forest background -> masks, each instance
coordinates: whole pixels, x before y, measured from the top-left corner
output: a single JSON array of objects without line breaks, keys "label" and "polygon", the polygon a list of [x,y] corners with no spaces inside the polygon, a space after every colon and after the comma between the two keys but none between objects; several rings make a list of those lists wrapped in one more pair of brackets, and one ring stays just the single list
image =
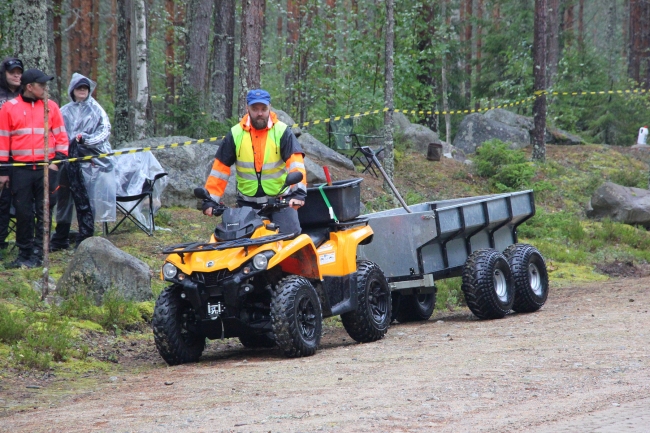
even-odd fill
[{"label": "forest background", "polygon": [[[243,98],[247,89],[263,86],[271,92],[274,106],[288,112],[298,123],[385,107],[387,12],[394,0],[161,0],[10,0],[0,3],[0,54],[22,57],[28,67],[38,67],[58,77],[51,87],[51,97],[62,104],[67,103],[67,85],[73,72],[80,72],[98,82],[96,96],[113,121],[113,145],[149,136],[180,135],[203,138],[224,134],[243,112]],[[394,66],[394,108],[430,111],[476,109],[523,100],[535,94],[534,67],[536,8],[544,7],[545,87],[548,91],[584,91],[635,90],[640,93],[548,97],[548,124],[579,134],[589,142],[619,145],[634,145],[638,128],[646,124],[649,105],[646,90],[650,84],[650,0],[451,0],[429,1],[402,0],[394,3]],[[450,139],[463,116],[453,115],[447,125],[441,115],[426,115],[410,119],[425,124],[445,137],[449,128]],[[366,129],[380,128],[385,120],[379,115],[364,120]],[[515,107],[519,114],[532,115],[532,102]],[[327,134],[321,125],[310,132],[321,138]]]}]

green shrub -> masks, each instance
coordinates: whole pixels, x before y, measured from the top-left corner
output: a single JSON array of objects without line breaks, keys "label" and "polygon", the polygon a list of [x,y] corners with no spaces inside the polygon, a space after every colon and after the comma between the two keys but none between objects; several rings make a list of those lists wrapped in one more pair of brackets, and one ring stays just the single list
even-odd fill
[{"label": "green shrub", "polygon": [[465,305],[464,295],[461,289],[462,279],[459,277],[441,280],[435,282],[437,290],[436,309],[451,309],[456,307]]},{"label": "green shrub", "polygon": [[502,192],[529,187],[531,181],[535,174],[535,169],[533,165],[526,161],[526,156],[524,152],[520,150],[509,149],[507,144],[497,139],[494,139],[484,142],[483,145],[477,149],[474,159],[477,174],[482,177],[490,177],[493,187]]},{"label": "green shrub", "polygon": [[98,321],[106,330],[121,330],[125,329],[129,326],[142,321],[142,318],[137,304],[131,301],[126,300],[116,291],[112,290],[104,294],[103,303],[101,310],[101,316]]},{"label": "green shrub", "polygon": [[610,181],[616,184],[628,187],[632,187],[646,189],[648,185],[648,176],[647,172],[634,168],[629,169],[621,170],[616,171],[610,175]]},{"label": "green shrub", "polygon": [[23,338],[28,327],[29,326],[26,319],[18,312],[12,312],[5,304],[0,304],[0,341],[9,344],[11,344]]}]

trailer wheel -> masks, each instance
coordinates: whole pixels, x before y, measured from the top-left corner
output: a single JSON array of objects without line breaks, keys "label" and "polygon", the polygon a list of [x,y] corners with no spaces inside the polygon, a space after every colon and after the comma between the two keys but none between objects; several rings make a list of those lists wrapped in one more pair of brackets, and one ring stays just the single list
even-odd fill
[{"label": "trailer wheel", "polygon": [[180,291],[174,286],[169,286],[159,296],[155,305],[152,323],[155,345],[162,358],[170,365],[176,365],[186,363],[197,362],[205,347],[205,337],[197,330],[198,324],[195,312],[190,303],[180,298]]},{"label": "trailer wheel", "polygon": [[341,315],[341,319],[345,329],[353,340],[362,343],[376,341],[384,337],[389,327],[391,320],[391,292],[385,277],[378,265],[369,261],[358,261],[357,266],[357,286],[358,306],[356,310]]},{"label": "trailer wheel", "polygon": [[481,319],[494,319],[504,317],[512,308],[514,301],[514,284],[510,267],[505,256],[494,249],[485,249],[476,251],[469,256],[464,266],[462,274],[462,284],[461,288],[464,293],[467,305],[476,316]]},{"label": "trailer wheel", "polygon": [[281,280],[273,293],[271,305],[272,324],[277,344],[287,357],[301,357],[313,355],[317,350],[322,334],[322,310],[318,295],[314,288],[306,278],[293,275]]},{"label": "trailer wheel", "polygon": [[252,349],[263,348],[272,348],[276,346],[275,340],[266,334],[260,335],[254,335],[250,335],[240,336],[239,339],[241,343],[244,347]]},{"label": "trailer wheel", "polygon": [[549,287],[549,280],[546,265],[543,257],[539,251],[533,246],[526,244],[516,244],[508,247],[504,252],[512,271],[515,288],[515,298],[513,308],[514,311],[523,313],[537,311],[544,305],[547,299]]},{"label": "trailer wheel", "polygon": [[398,308],[397,319],[400,323],[404,323],[416,321],[427,321],[433,313],[436,302],[436,293],[429,293],[427,294],[423,294],[401,295],[400,303]]}]

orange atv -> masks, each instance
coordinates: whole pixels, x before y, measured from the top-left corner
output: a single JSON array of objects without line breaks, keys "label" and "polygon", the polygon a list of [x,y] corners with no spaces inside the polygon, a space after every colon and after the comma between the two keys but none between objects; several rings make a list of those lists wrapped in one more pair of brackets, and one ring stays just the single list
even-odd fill
[{"label": "orange atv", "polygon": [[[357,211],[337,222],[322,187],[309,189],[307,202],[300,212],[301,225],[305,219],[309,222],[300,235],[282,234],[268,218],[271,213],[288,206],[288,201],[278,197],[272,199],[261,209],[216,207],[212,214],[223,215],[208,243],[184,243],[168,247],[164,251],[167,255],[160,277],[171,284],[157,298],[153,319],[153,328],[156,347],[165,361],[171,365],[197,361],[205,348],[206,339],[238,337],[245,347],[252,348],[277,346],[289,357],[311,356],[316,352],[321,338],[323,317],[339,315],[348,334],[359,343],[380,340],[387,332],[391,319],[391,293],[384,274],[374,262],[357,260],[357,247],[372,240],[373,232],[366,219],[359,217],[359,179],[343,182],[356,187],[356,194],[348,205]],[[301,173],[290,173],[283,189],[302,180]],[[194,195],[207,201],[210,197],[204,188],[197,188]]]}]

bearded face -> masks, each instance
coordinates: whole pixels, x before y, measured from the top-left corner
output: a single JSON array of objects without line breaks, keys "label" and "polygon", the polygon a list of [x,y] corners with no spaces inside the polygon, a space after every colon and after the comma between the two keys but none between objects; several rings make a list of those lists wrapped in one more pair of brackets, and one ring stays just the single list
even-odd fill
[{"label": "bearded face", "polygon": [[261,130],[267,127],[270,114],[270,106],[262,103],[256,103],[247,107],[248,112],[251,122],[252,126],[256,129]]}]

